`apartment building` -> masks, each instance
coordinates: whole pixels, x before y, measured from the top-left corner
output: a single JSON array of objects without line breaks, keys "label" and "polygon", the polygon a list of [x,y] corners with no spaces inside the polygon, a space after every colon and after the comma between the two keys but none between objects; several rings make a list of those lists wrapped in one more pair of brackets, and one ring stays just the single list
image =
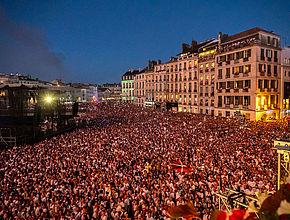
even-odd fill
[{"label": "apartment building", "polygon": [[282,119],[284,116],[290,116],[290,47],[285,47],[282,49],[281,56],[281,97],[280,101],[281,105],[281,115]]},{"label": "apartment building", "polygon": [[154,66],[156,65],[156,61],[148,61],[148,66],[134,76],[134,96],[135,96],[134,100],[134,104],[141,106],[145,105],[149,107],[154,105],[154,93],[153,88],[154,76],[153,78],[154,72]]},{"label": "apartment building", "polygon": [[132,69],[123,74],[121,81],[122,91],[122,101],[126,103],[133,103],[134,99],[134,81],[135,75],[139,73],[141,71]]},{"label": "apartment building", "polygon": [[212,39],[205,42],[204,42],[202,46],[200,46],[198,55],[199,59],[199,99],[198,104],[199,102],[199,113],[204,114],[209,114],[214,115],[215,89],[214,91],[215,79],[215,57],[218,45],[218,40],[214,39]]},{"label": "apartment building", "polygon": [[226,117],[234,117],[237,113],[245,115],[249,120],[271,120],[280,118],[290,113],[289,109],[290,93],[290,72],[289,47],[281,49],[280,44],[280,37],[275,33],[257,28],[255,28],[230,36],[226,34],[219,33],[218,39],[213,38],[199,43],[193,40],[191,44],[182,43],[182,52],[175,57],[171,57],[169,61],[162,63],[160,59],[150,70],[146,69],[135,74],[131,73],[135,89],[135,104],[142,105],[148,104],[157,107],[164,107],[178,111],[215,115]]},{"label": "apartment building", "polygon": [[215,109],[217,115],[229,117],[234,116],[235,112],[240,112],[248,118],[252,120],[266,120],[277,119],[280,113],[279,104],[281,72],[279,63],[280,63],[281,48],[280,47],[280,37],[272,32],[265,31],[259,28],[255,28],[230,36],[219,33],[219,47],[216,57],[217,67],[215,72],[216,84]]}]

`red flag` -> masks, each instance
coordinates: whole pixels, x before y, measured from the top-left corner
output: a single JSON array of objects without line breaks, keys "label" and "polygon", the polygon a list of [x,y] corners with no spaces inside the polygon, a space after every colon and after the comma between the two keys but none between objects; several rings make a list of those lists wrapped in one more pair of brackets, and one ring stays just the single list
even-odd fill
[{"label": "red flag", "polygon": [[183,164],[183,163],[179,161],[173,160],[170,164],[171,168],[177,171],[190,173],[191,171],[192,173],[192,170],[189,165],[185,164]]}]

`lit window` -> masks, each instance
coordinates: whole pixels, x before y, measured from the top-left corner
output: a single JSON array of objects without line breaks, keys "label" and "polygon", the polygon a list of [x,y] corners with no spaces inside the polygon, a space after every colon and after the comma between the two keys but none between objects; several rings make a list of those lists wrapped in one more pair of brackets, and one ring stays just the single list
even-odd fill
[{"label": "lit window", "polygon": [[202,65],[201,63],[200,68],[203,68],[203,64]]},{"label": "lit window", "polygon": [[208,62],[206,65],[207,69],[209,66]]},{"label": "lit window", "polygon": [[212,63],[212,67],[216,66],[214,65],[216,64]]}]

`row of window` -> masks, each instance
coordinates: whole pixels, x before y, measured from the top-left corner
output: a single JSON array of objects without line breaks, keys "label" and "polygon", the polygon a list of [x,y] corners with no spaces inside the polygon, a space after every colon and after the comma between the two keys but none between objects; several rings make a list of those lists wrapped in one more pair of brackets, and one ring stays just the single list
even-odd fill
[{"label": "row of window", "polygon": [[[249,64],[250,65],[240,66],[232,67],[232,74],[235,75],[242,73],[249,74],[251,71],[251,65]],[[226,73],[225,78],[229,78],[231,77],[231,73],[230,68],[226,68]],[[218,72],[218,79],[223,79],[223,69],[219,69]]]},{"label": "row of window", "polygon": [[230,89],[239,88],[239,89],[246,88],[251,88],[251,80],[240,80],[238,81],[233,81],[221,82],[217,82],[216,84],[216,88],[219,89],[228,89],[226,88]]},{"label": "row of window", "polygon": [[247,58],[251,57],[251,49],[249,49],[247,50],[241,51],[233,53],[232,53],[225,55],[217,57],[217,62],[219,63],[227,61],[236,60],[238,60],[242,58]]},{"label": "row of window", "polygon": [[251,97],[249,96],[218,96],[218,107],[222,107],[223,106],[222,103],[225,105],[238,105],[249,106],[251,103]]}]

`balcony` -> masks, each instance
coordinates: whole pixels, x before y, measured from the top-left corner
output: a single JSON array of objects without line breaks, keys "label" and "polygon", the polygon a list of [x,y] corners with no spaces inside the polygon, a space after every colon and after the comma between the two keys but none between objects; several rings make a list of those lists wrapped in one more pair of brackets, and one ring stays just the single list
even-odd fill
[{"label": "balcony", "polygon": [[234,92],[237,93],[239,92],[239,88],[234,88]]},{"label": "balcony", "polygon": [[215,68],[211,68],[211,71],[215,71]]},{"label": "balcony", "polygon": [[218,65],[219,67],[222,66],[222,62],[219,62]]},{"label": "balcony", "polygon": [[267,59],[268,61],[272,61],[272,58],[268,57]]},{"label": "balcony", "polygon": [[233,73],[234,77],[239,77],[239,72],[235,72]]},{"label": "balcony", "polygon": [[209,71],[208,67],[206,70],[205,68],[205,72],[209,72]]},{"label": "balcony", "polygon": [[212,79],[211,84],[214,85],[214,81]]},{"label": "balcony", "polygon": [[248,92],[249,88],[248,87],[244,87],[243,90],[243,92]]},{"label": "balcony", "polygon": [[200,73],[203,73],[203,70],[200,70]]},{"label": "balcony", "polygon": [[193,105],[197,106],[197,102],[194,102]]},{"label": "balcony", "polygon": [[225,92],[226,90],[226,92],[230,92],[230,88],[226,88]]},{"label": "balcony", "polygon": [[206,101],[205,106],[208,106],[208,102],[207,103]]},{"label": "balcony", "polygon": [[206,80],[205,83],[205,85],[208,85],[208,80]]},{"label": "balcony", "polygon": [[200,81],[200,85],[203,85],[203,81]]},{"label": "balcony", "polygon": [[192,68],[190,65],[188,69],[191,70]]},{"label": "balcony", "polygon": [[222,93],[222,88],[218,89],[217,88],[218,93]]},{"label": "balcony", "polygon": [[214,102],[211,102],[211,106],[214,106]]},{"label": "balcony", "polygon": [[194,68],[197,68],[197,65],[194,65]]},{"label": "balcony", "polygon": [[197,89],[194,89],[193,92],[196,93],[197,93]]},{"label": "balcony", "polygon": [[265,76],[265,71],[261,71],[260,74],[260,76]]},{"label": "balcony", "polygon": [[271,76],[271,72],[269,72],[268,71],[267,76]]},{"label": "balcony", "polygon": [[239,59],[235,59],[237,60],[234,60],[234,64],[235,64],[239,63]]},{"label": "balcony", "polygon": [[249,61],[249,58],[248,57],[244,57],[243,60],[243,62],[245,62]]},{"label": "balcony", "polygon": [[226,60],[226,65],[230,65],[230,60],[228,60],[227,62]]},{"label": "balcony", "polygon": [[245,71],[243,74],[243,76],[248,76],[249,75],[249,71]]}]

